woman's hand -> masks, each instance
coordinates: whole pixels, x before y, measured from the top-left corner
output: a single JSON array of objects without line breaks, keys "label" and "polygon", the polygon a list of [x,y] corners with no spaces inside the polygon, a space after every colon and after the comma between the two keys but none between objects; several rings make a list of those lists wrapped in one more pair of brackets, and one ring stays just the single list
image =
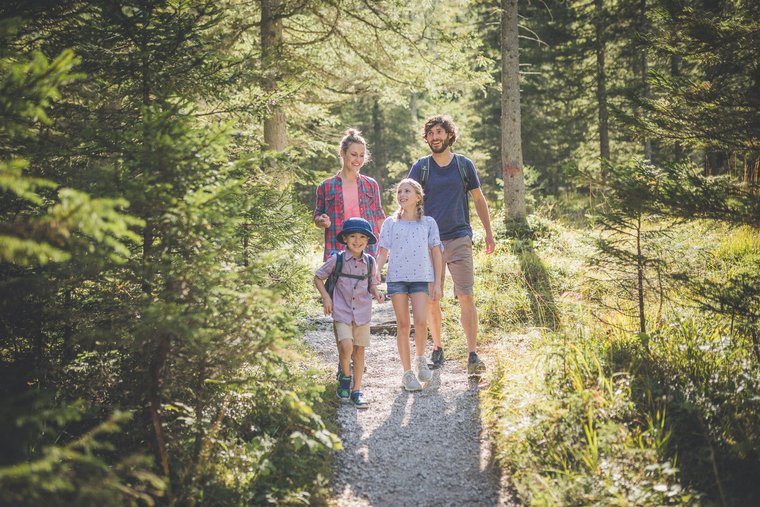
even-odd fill
[{"label": "woman's hand", "polygon": [[330,227],[331,223],[330,217],[326,214],[322,213],[324,214],[319,215],[315,220],[315,224],[319,227],[322,228],[326,228]]}]

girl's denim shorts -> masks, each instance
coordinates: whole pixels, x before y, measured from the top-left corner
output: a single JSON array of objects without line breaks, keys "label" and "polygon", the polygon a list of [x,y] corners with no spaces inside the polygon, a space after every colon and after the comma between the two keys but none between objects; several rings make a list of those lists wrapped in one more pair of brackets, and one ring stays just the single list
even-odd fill
[{"label": "girl's denim shorts", "polygon": [[391,296],[397,294],[411,294],[423,292],[428,295],[428,282],[387,282],[387,296]]}]

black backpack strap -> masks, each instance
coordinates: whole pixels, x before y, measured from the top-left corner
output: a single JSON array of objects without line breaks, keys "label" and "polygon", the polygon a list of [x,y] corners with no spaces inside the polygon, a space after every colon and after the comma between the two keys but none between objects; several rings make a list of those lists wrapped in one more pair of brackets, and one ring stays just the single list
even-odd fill
[{"label": "black backpack strap", "polygon": [[466,162],[463,156],[458,154],[454,154],[454,159],[463,184],[464,191],[467,196],[468,188],[470,183],[469,176],[466,170]]},{"label": "black backpack strap", "polygon": [[427,182],[429,177],[430,165],[430,160],[431,156],[426,156],[421,159],[422,165],[420,172],[420,185],[424,188]]},{"label": "black backpack strap", "polygon": [[368,261],[368,269],[367,273],[368,287],[368,291],[370,291],[371,287],[371,279],[373,271],[374,259],[371,255],[367,255]]},{"label": "black backpack strap", "polygon": [[329,295],[333,298],[334,291],[337,284],[338,278],[342,275],[343,255],[343,251],[339,251],[335,253],[336,259],[336,263],[332,271],[325,282],[325,287]]},{"label": "black backpack strap", "polygon": [[333,270],[337,271],[337,277],[340,277],[342,273],[343,257],[344,251],[339,251],[338,253],[337,251],[336,264]]},{"label": "black backpack strap", "polygon": [[343,251],[338,254],[338,258],[335,269],[337,270],[340,269],[338,273],[338,277],[344,277],[357,280],[362,280],[367,279],[368,281],[371,274],[371,267],[372,257],[367,254],[368,260],[368,270],[367,274],[363,275],[356,275],[342,272],[343,257],[344,251]]}]

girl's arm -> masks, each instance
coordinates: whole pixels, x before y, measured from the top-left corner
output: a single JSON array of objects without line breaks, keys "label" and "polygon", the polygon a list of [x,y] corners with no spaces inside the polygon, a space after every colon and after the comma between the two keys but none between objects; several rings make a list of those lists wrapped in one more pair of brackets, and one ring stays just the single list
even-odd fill
[{"label": "girl's arm", "polygon": [[442,281],[443,277],[442,262],[442,253],[440,245],[436,245],[430,250],[433,264],[434,274],[433,290],[430,295],[431,301],[438,301],[442,296]]},{"label": "girl's arm", "polygon": [[314,283],[322,298],[324,314],[327,315],[331,315],[333,308],[333,302],[325,287],[323,280],[322,280],[316,276],[314,278]]},{"label": "girl's arm", "polygon": [[376,259],[377,267],[375,275],[375,279],[377,284],[381,283],[381,275],[382,269],[386,263],[388,259],[388,251],[385,247],[380,247]]},{"label": "girl's arm", "polygon": [[378,284],[380,279],[380,272],[378,268],[377,261],[374,264],[374,272],[370,276],[372,277],[370,281],[370,292],[378,303],[383,303],[384,299],[384,295],[380,292],[378,288]]}]

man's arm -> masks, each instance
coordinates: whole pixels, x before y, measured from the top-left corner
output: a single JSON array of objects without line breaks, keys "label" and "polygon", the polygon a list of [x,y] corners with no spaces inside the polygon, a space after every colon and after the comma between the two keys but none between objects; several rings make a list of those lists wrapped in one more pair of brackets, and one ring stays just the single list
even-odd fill
[{"label": "man's arm", "polygon": [[491,226],[488,204],[485,197],[480,188],[473,188],[470,192],[472,196],[477,214],[484,228],[486,235],[485,239],[486,243],[486,253],[489,254],[493,252],[495,248],[495,243]]}]

